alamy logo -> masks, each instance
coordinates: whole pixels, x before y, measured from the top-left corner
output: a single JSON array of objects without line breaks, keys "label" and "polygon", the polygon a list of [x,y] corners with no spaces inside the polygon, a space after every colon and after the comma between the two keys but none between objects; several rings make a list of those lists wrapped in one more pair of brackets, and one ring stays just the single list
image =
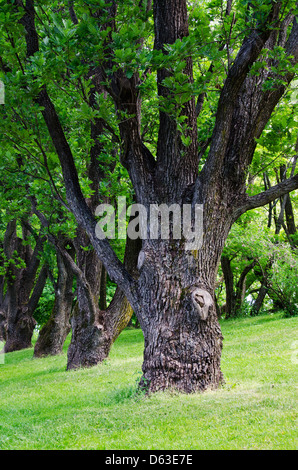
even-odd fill
[{"label": "alamy logo", "polygon": [[5,89],[4,84],[0,79],[0,104],[5,104]]},{"label": "alamy logo", "polygon": [[[197,250],[201,248],[203,240],[203,204],[196,204],[193,209],[192,204],[184,204],[181,206],[177,204],[173,204],[169,206],[165,204],[152,204],[147,208],[141,204],[133,204],[127,208],[125,197],[121,196],[117,198],[117,239],[124,239],[127,237],[131,239],[150,239],[177,240],[185,238],[185,250]],[[95,215],[102,218],[98,222],[95,229],[96,236],[100,239],[116,239],[116,212],[114,207],[109,204],[100,204],[96,210]],[[128,225],[127,218],[130,218]]]}]

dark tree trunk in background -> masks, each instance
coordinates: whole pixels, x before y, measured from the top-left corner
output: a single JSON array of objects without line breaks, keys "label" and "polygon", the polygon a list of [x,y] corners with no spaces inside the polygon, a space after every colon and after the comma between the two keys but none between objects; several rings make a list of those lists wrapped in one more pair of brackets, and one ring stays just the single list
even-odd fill
[{"label": "dark tree trunk in background", "polygon": [[235,307],[235,312],[239,311],[245,299],[246,289],[246,279],[248,274],[254,267],[257,261],[253,261],[253,262],[246,266],[242,272],[237,283],[236,287],[235,298],[236,296]]},{"label": "dark tree trunk in background", "polygon": [[[291,199],[289,194],[288,193],[285,205],[285,209],[286,221],[288,233],[290,237],[294,235],[296,235],[297,231],[295,222],[295,218]],[[297,241],[296,244],[292,241],[292,245],[297,245]]]},{"label": "dark tree trunk in background", "polygon": [[270,270],[272,266],[273,262],[273,258],[270,258],[267,263],[264,269],[260,266],[256,266],[255,271],[256,276],[258,277],[261,283],[261,285],[256,299],[252,307],[251,311],[251,315],[258,315],[260,311],[266,296],[267,295],[270,288],[270,282],[269,278],[270,274]]},{"label": "dark tree trunk in background", "polygon": [[[290,194],[286,194],[281,200],[281,205],[283,209],[284,206],[286,226],[284,228],[288,237],[290,243],[293,248],[297,247],[298,243],[293,236],[295,236],[297,232],[295,221],[295,217],[294,213]],[[291,174],[293,177],[295,170],[296,166],[298,157],[298,137],[295,150],[297,152],[294,158],[292,164]],[[280,166],[280,176],[281,180],[287,179],[286,178],[287,173],[285,165]]]},{"label": "dark tree trunk in background", "polygon": [[265,281],[261,284],[261,285],[256,299],[252,307],[251,311],[251,315],[258,315],[260,311],[266,296],[268,292],[268,288]]},{"label": "dark tree trunk in background", "polygon": [[234,290],[234,278],[230,260],[228,257],[223,255],[221,258],[221,265],[224,276],[226,295],[226,318],[228,318],[232,316],[234,316],[235,310],[235,306],[236,300]]},{"label": "dark tree trunk in background", "polygon": [[[82,277],[77,277],[77,301],[71,319],[72,335],[71,342],[68,349],[68,358],[67,369],[71,369],[81,367],[89,367],[95,365],[106,357],[102,347],[107,341],[102,326],[102,314],[99,308],[99,301],[102,265],[90,243],[89,239],[82,230],[78,230],[75,243],[76,249],[76,262],[77,266],[82,273]],[[85,247],[87,251],[81,248]]]},{"label": "dark tree trunk in background", "polygon": [[245,298],[246,286],[246,278],[248,274],[253,268],[257,262],[254,261],[245,267],[240,275],[236,286],[234,286],[234,277],[231,265],[230,259],[226,256],[222,254],[221,261],[221,265],[224,276],[225,285],[226,293],[226,305],[225,309],[226,313],[225,317],[227,318],[235,316],[240,310]]},{"label": "dark tree trunk in background", "polygon": [[73,290],[73,273],[67,262],[59,252],[57,252],[58,279],[54,286],[55,292],[55,298],[52,312],[50,317],[46,324],[41,329],[34,348],[34,357],[41,357],[49,355],[56,355],[61,354],[65,340],[70,330],[70,319],[74,295]]},{"label": "dark tree trunk in background", "polygon": [[[5,346],[5,352],[10,352],[30,347],[32,347],[31,341],[34,328],[36,323],[33,317],[33,314],[43,290],[47,276],[47,271],[45,267],[42,268],[38,276],[37,275],[40,263],[39,256],[43,246],[44,239],[40,237],[36,240],[36,244],[33,251],[28,244],[24,246],[23,242],[16,234],[16,220],[9,223],[5,236],[4,247],[6,256],[10,259],[13,257],[13,252],[17,252],[19,257],[25,262],[26,268],[17,268],[12,262],[7,271],[7,317],[7,334]],[[26,229],[23,227],[24,240],[26,237]]]},{"label": "dark tree trunk in background", "polygon": [[[101,362],[106,359],[113,343],[120,333],[128,324],[133,312],[131,307],[123,292],[118,287],[110,304],[106,310],[100,310],[100,303],[101,278],[102,272],[102,264],[93,248],[88,251],[80,249],[81,246],[90,246],[89,240],[82,232],[76,241],[77,249],[77,265],[83,275],[78,276],[77,281],[77,301],[71,319],[72,333],[72,337],[70,345],[68,349],[68,358],[67,369],[72,369],[80,367],[91,367]],[[135,276],[140,244],[139,240],[134,241],[127,239],[127,242],[124,263],[129,272]]]}]

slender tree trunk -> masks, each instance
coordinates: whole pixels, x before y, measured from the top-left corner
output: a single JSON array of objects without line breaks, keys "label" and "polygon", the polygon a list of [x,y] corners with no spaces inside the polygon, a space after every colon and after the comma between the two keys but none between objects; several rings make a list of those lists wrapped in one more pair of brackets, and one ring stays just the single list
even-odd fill
[{"label": "slender tree trunk", "polygon": [[252,315],[258,315],[262,306],[266,296],[268,292],[268,288],[265,282],[263,282],[261,286],[257,297],[253,305],[251,312]]},{"label": "slender tree trunk", "polygon": [[256,261],[252,261],[252,263],[251,263],[244,268],[240,276],[236,286],[235,295],[235,314],[240,310],[245,299],[246,289],[247,288],[246,283],[247,276],[249,272],[253,269],[256,264]]},{"label": "slender tree trunk", "polygon": [[58,278],[55,287],[55,299],[53,309],[50,318],[40,331],[37,341],[34,348],[34,357],[40,357],[50,355],[56,355],[61,354],[65,340],[70,330],[70,317],[72,309],[73,295],[73,275],[72,271],[60,253],[58,251],[57,253]]},{"label": "slender tree trunk", "polygon": [[258,315],[262,306],[266,296],[270,288],[270,285],[268,281],[269,273],[269,271],[271,267],[273,262],[273,258],[269,258],[269,259],[264,269],[261,268],[261,274],[258,266],[256,270],[255,269],[256,276],[260,278],[261,286],[259,290],[258,295],[252,307],[251,311],[251,315]]},{"label": "slender tree trunk", "polygon": [[224,276],[226,295],[226,318],[228,318],[234,316],[235,312],[235,305],[236,301],[234,289],[234,278],[230,260],[227,256],[223,255],[221,258],[221,265]]},{"label": "slender tree trunk", "polygon": [[[285,207],[286,222],[287,226],[288,233],[290,237],[296,234],[297,232],[294,213],[291,198],[289,193],[287,196]],[[295,246],[295,244],[292,240],[292,244],[294,244]]]}]

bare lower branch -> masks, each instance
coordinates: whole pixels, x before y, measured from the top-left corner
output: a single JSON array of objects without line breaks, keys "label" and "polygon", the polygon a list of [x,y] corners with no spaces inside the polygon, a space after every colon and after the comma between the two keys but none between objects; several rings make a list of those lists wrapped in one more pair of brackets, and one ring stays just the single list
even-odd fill
[{"label": "bare lower branch", "polygon": [[237,208],[235,208],[234,215],[234,220],[247,211],[255,208],[263,206],[288,193],[297,189],[298,189],[298,173],[296,175],[290,178],[285,180],[265,191],[251,197],[247,196],[245,198]]}]

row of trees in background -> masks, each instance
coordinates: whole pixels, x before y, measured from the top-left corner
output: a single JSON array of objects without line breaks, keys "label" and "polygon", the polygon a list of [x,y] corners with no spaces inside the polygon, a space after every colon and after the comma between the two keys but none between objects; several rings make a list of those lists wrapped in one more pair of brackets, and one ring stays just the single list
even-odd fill
[{"label": "row of trees in background", "polygon": [[[104,0],[65,2],[0,1],[1,26],[0,59],[1,78],[6,87],[6,102],[1,108],[1,149],[0,182],[1,214],[0,328],[7,352],[30,346],[36,322],[41,329],[33,352],[35,356],[60,353],[67,334],[71,331],[67,369],[95,365],[108,356],[111,345],[134,314],[144,334],[145,344],[142,385],[153,391],[173,387],[188,392],[218,385],[222,379],[220,364],[222,341],[218,317],[231,317],[244,310],[255,315],[264,304],[268,308],[282,308],[291,316],[297,310],[297,237],[295,219],[296,188],[297,130],[295,77],[298,59],[298,30],[296,2],[234,1],[187,2],[183,0],[125,1]],[[184,240],[99,240],[95,233],[95,208],[104,201],[116,205],[119,194],[148,208],[153,204],[204,204],[204,238],[202,250],[187,252]]]},{"label": "row of trees in background", "polygon": [[[1,235],[0,320],[1,341],[6,341],[6,351],[13,351],[31,346],[33,332],[36,326],[40,334],[34,348],[34,357],[61,353],[66,336],[70,332],[72,316],[81,316],[77,311],[78,305],[77,277],[84,279],[83,274],[94,288],[93,294],[100,310],[106,310],[109,305],[109,312],[121,310],[120,318],[112,320],[120,323],[114,325],[113,342],[127,324],[138,325],[128,301],[109,279],[103,266],[97,259],[87,239],[66,237],[62,240],[61,236],[45,232],[41,228],[50,229],[44,215],[40,213],[34,218],[32,213],[25,212],[1,226]],[[289,316],[297,313],[298,299],[297,276],[298,271],[297,254],[298,239],[292,200],[290,194],[270,204],[265,212],[244,217],[233,228],[225,247],[218,275],[216,292],[218,317],[229,318],[241,315],[258,315],[263,305],[265,311],[284,310]],[[128,239],[126,249],[126,265],[137,277],[137,259],[141,246],[140,241],[132,241]],[[287,170],[286,164],[275,169],[278,178],[284,178]],[[264,186],[268,185],[268,173],[263,173]],[[8,317],[8,311],[16,313]],[[7,199],[5,204],[11,204],[11,200]],[[6,219],[2,210],[2,221]],[[296,161],[294,157],[292,168]],[[122,252],[125,247],[122,242]]]},{"label": "row of trees in background", "polygon": [[[227,318],[242,314],[258,315],[263,307],[265,311],[271,311],[284,310],[288,316],[298,312],[297,267],[297,255],[298,237],[291,194],[288,194],[268,205],[267,213],[242,218],[241,222],[233,227],[221,258],[221,277],[218,281],[217,295],[220,300],[218,307],[219,316],[223,314]],[[296,165],[297,155],[295,155],[288,169],[285,164],[281,164],[279,168],[274,168],[278,180],[283,180],[288,172],[293,172]],[[263,179],[264,187],[270,185],[270,180],[267,172],[263,172]],[[222,306],[222,291],[224,295],[225,302]],[[298,148],[296,143],[296,153]]]}]

